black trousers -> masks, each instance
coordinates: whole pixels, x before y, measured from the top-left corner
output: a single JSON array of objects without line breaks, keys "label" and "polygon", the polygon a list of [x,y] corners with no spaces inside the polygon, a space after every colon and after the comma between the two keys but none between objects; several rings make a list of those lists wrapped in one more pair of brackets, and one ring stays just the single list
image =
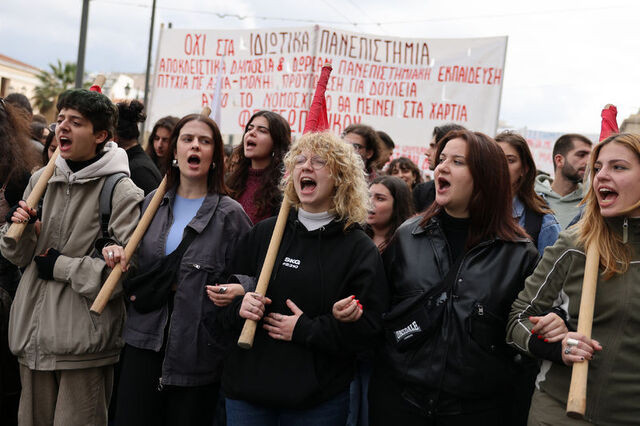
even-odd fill
[{"label": "black trousers", "polygon": [[220,383],[196,387],[164,386],[160,391],[159,384],[164,354],[125,345],[117,398],[116,426],[161,425],[171,426],[176,425],[211,426],[215,415]]},{"label": "black trousers", "polygon": [[439,413],[437,407],[429,414],[410,403],[402,397],[404,386],[386,373],[376,370],[373,374],[369,388],[369,426],[394,426],[399,425],[410,426],[512,426],[508,421],[510,407],[497,404],[489,404],[485,405],[480,401],[460,401],[460,407],[473,407],[473,409],[462,409],[459,413],[443,414]]}]

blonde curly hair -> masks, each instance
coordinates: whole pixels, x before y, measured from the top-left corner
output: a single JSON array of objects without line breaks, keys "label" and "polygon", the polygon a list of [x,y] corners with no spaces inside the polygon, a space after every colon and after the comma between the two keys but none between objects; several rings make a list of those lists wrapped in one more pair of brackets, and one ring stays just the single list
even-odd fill
[{"label": "blonde curly hair", "polygon": [[334,181],[335,187],[329,212],[336,215],[338,220],[345,221],[345,229],[356,223],[365,224],[369,206],[368,188],[364,170],[364,164],[361,158],[355,151],[352,146],[346,143],[333,134],[328,132],[321,133],[308,133],[304,135],[292,145],[284,160],[286,171],[282,181],[283,190],[285,195],[296,208],[300,208],[300,201],[294,187],[293,176],[296,157],[305,151],[318,155],[327,161],[327,167]]}]

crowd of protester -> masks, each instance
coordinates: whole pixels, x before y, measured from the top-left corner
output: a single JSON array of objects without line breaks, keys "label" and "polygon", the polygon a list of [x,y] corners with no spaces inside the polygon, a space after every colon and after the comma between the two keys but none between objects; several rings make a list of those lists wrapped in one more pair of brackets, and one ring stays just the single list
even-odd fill
[{"label": "crowd of protester", "polygon": [[[287,119],[272,111],[258,111],[247,121],[240,145],[226,148],[217,123],[202,114],[162,118],[154,124],[144,149],[140,144],[139,124],[146,120],[144,107],[138,100],[113,104],[104,94],[75,88],[58,97],[56,122],[50,125],[33,115],[28,99],[16,94],[0,100],[0,407],[1,424],[122,425],[507,425],[635,424],[640,416],[640,405],[634,402],[640,382],[634,326],[640,322],[640,297],[635,278],[640,260],[640,135],[615,133],[596,144],[580,134],[562,134],[553,147],[554,178],[538,170],[525,138],[509,130],[493,137],[452,123],[437,127],[423,138],[430,171],[426,175],[411,159],[393,154],[397,143],[384,131],[361,123],[348,126],[340,137],[330,132],[310,132],[293,140]],[[592,336],[576,332],[587,249],[597,245],[601,257]],[[564,415],[573,363],[590,363],[586,412],[582,421]],[[282,202],[291,204],[266,295],[255,292]],[[88,310],[112,268],[123,268],[124,277],[99,317]],[[55,151],[60,151],[42,200],[34,208],[25,202]],[[130,258],[124,249],[145,210],[157,208],[137,250]],[[246,319],[258,322],[252,350],[235,345]],[[167,189],[156,208],[152,200],[164,175]],[[27,226],[20,240],[7,233],[11,223]]]}]

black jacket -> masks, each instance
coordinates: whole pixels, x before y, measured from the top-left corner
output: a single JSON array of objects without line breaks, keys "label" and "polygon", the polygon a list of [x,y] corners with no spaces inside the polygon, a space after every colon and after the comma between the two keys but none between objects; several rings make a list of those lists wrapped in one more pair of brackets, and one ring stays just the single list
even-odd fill
[{"label": "black jacket", "polygon": [[129,161],[129,166],[132,180],[134,184],[144,191],[145,196],[158,187],[162,179],[162,177],[157,167],[148,155],[144,151],[141,146],[136,144],[135,146],[126,150]]},{"label": "black jacket", "polygon": [[[525,239],[515,242],[493,239],[480,243],[463,254],[442,319],[442,325],[421,345],[402,352],[394,349],[388,341],[383,352],[383,368],[389,368],[393,376],[406,386],[405,396],[419,405],[427,406],[438,400],[440,391],[464,399],[490,399],[494,395],[506,392],[510,380],[513,355],[505,345],[505,330],[511,304],[538,262],[538,253],[533,244]],[[406,304],[441,283],[452,265],[448,244],[440,224],[440,219],[436,215],[424,228],[419,226],[422,217],[412,218],[399,228],[394,239],[385,252],[385,264],[391,288],[392,305],[389,315],[398,315]]]},{"label": "black jacket", "polygon": [[420,212],[425,211],[434,202],[435,198],[435,182],[432,180],[417,184],[413,189],[412,194],[414,203],[415,211]]},{"label": "black jacket", "polygon": [[[279,407],[306,408],[328,400],[348,388],[353,375],[353,365],[357,351],[373,344],[381,332],[381,314],[387,306],[387,287],[381,258],[374,243],[358,226],[344,231],[344,223],[335,221],[315,231],[308,231],[297,219],[297,213],[294,209],[289,217],[267,293],[272,302],[266,311],[291,315],[285,299],[291,299],[304,313],[297,322],[291,342],[271,339],[259,322],[252,350],[237,348],[228,356],[223,374],[222,386],[227,397],[266,406]],[[258,277],[277,218],[269,218],[257,224],[249,234],[242,239],[238,247],[235,272]],[[363,305],[364,313],[358,321],[351,323],[340,323],[331,314],[334,302],[354,294]],[[229,320],[238,331],[244,321],[238,315],[240,297],[228,308]]]}]

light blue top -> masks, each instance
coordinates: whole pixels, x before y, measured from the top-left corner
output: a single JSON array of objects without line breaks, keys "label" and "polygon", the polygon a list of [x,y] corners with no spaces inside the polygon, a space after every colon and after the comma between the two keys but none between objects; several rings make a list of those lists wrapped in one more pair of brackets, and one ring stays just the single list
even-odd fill
[{"label": "light blue top", "polygon": [[[556,241],[561,230],[561,228],[553,214],[545,214],[542,219],[541,228],[538,237],[537,248],[541,256],[544,252],[545,247],[553,245]],[[518,220],[519,225],[524,228],[525,222],[525,206],[517,196],[513,200],[513,217]]]},{"label": "light blue top", "polygon": [[176,194],[175,197],[172,211],[174,219],[168,234],[165,249],[165,255],[168,255],[176,249],[182,240],[185,228],[196,215],[205,197],[194,199],[190,199],[182,197]]}]

